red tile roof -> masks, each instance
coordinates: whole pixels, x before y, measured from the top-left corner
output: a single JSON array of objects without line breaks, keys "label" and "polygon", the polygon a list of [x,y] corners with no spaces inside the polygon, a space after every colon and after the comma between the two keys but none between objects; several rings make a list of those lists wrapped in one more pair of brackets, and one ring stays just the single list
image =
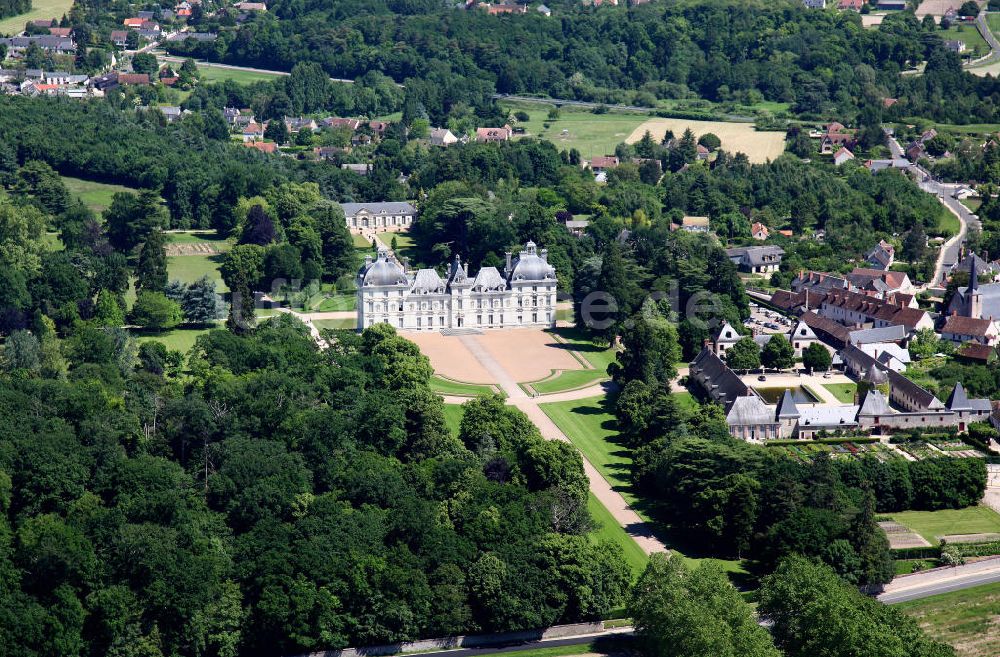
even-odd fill
[{"label": "red tile roof", "polygon": [[956,335],[966,335],[978,337],[985,337],[992,324],[991,320],[967,317],[956,315],[948,316],[941,330],[942,333],[950,333]]}]

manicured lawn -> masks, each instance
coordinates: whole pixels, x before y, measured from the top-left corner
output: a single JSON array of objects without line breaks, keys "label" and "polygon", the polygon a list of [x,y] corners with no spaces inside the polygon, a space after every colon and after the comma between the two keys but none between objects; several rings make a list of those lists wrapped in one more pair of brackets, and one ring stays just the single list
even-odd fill
[{"label": "manicured lawn", "polygon": [[951,212],[943,208],[939,216],[938,227],[939,233],[945,236],[952,236],[956,234],[960,231],[961,225],[959,219]]},{"label": "manicured lawn", "polygon": [[430,382],[431,389],[440,394],[445,395],[467,396],[474,397],[479,395],[492,393],[497,391],[490,385],[476,384],[455,381],[436,376],[432,376]]},{"label": "manicured lawn", "polygon": [[832,383],[830,384],[823,384],[823,387],[831,393],[842,403],[852,403],[853,401],[857,386],[853,383]]},{"label": "manicured lawn", "polygon": [[618,635],[595,639],[593,642],[575,645],[568,645],[539,648],[525,648],[521,650],[516,649],[508,654],[518,657],[566,657],[576,655],[613,655],[631,654],[635,648],[632,638]]},{"label": "manicured lawn", "polygon": [[593,494],[589,494],[588,501],[588,508],[597,526],[590,534],[593,541],[607,541],[619,545],[623,550],[625,558],[631,569],[634,577],[638,577],[645,568],[649,558],[638,545],[615,520],[607,510]]},{"label": "manicured lawn", "polygon": [[343,319],[336,319],[316,320],[312,323],[318,330],[329,329],[350,329],[352,330],[356,328],[357,323],[355,318],[345,318]]},{"label": "manicured lawn", "polygon": [[952,25],[949,29],[935,31],[941,38],[947,40],[962,40],[966,45],[966,50],[960,54],[963,58],[971,56],[975,57],[985,54],[990,49],[974,24],[960,24],[958,25]]},{"label": "manicured lawn", "polygon": [[583,387],[607,378],[605,371],[588,369],[586,370],[566,370],[561,372],[553,378],[544,380],[531,384],[531,388],[540,394],[549,394]]},{"label": "manicured lawn", "polygon": [[551,122],[548,128],[543,125],[548,122],[547,115],[551,106],[531,103],[518,104],[514,109],[526,111],[531,119],[526,122],[519,122],[514,125],[525,129],[526,136],[546,139],[554,143],[559,150],[578,149],[583,157],[588,160],[597,155],[613,154],[616,145],[625,141],[635,128],[649,118],[643,114],[610,112],[599,115],[584,111],[562,108],[558,119]]},{"label": "manicured lawn", "polygon": [[270,73],[265,73],[250,71],[236,70],[217,66],[213,66],[203,62],[197,63],[202,83],[211,83],[232,80],[239,84],[248,84],[260,81],[270,81],[281,76]]},{"label": "manicured lawn", "polygon": [[356,233],[352,233],[352,238],[355,248],[371,250],[372,246],[368,239],[361,235]]},{"label": "manicured lawn", "polygon": [[452,434],[458,436],[460,429],[461,420],[465,411],[460,404],[443,404],[443,411],[445,422]]},{"label": "manicured lawn", "polygon": [[593,368],[602,372],[606,372],[608,365],[616,360],[616,352],[613,348],[595,343],[587,334],[576,328],[557,328],[550,331],[556,335],[574,351],[585,359]]},{"label": "manicured lawn", "polygon": [[58,19],[69,12],[73,4],[73,0],[33,0],[32,9],[27,12],[0,20],[0,34],[10,35],[21,32],[28,21],[40,19]]},{"label": "manicured lawn", "polygon": [[220,251],[228,250],[231,246],[229,242],[225,239],[220,237],[215,231],[171,231],[167,233],[169,244],[186,245],[209,245]]},{"label": "manicured lawn", "polygon": [[185,354],[193,347],[197,337],[206,333],[212,329],[206,328],[178,328],[158,334],[142,332],[143,333],[136,333],[136,338],[138,342],[158,341],[162,343],[170,350],[179,351]]},{"label": "manicured lawn", "polygon": [[168,279],[173,280],[178,280],[188,283],[195,281],[203,276],[207,275],[216,281],[216,290],[220,293],[228,292],[228,288],[222,280],[219,269],[223,256],[219,255],[204,256],[200,255],[187,255],[183,256],[168,256]]},{"label": "manicured lawn", "polygon": [[958,657],[994,657],[1000,654],[1000,632],[996,629],[1000,621],[1000,583],[993,583],[899,604],[895,607],[914,619],[931,636],[955,646]]},{"label": "manicured lawn", "polygon": [[933,544],[938,544],[940,536],[960,534],[989,533],[1000,533],[1000,514],[985,506],[980,505],[959,509],[948,509],[936,511],[908,511],[892,514],[891,518],[916,532]]},{"label": "manicured lawn", "polygon": [[615,489],[622,493],[630,504],[636,501],[630,490],[629,472],[631,457],[628,449],[615,443],[617,435],[614,416],[605,402],[605,397],[595,397],[587,399],[541,404],[540,408],[570,439],[573,443]]},{"label": "manicured lawn", "polygon": [[46,250],[53,251],[63,251],[64,246],[58,233],[52,232],[46,232],[41,237],[41,241],[45,246]]},{"label": "manicured lawn", "polygon": [[[651,521],[648,502],[632,494],[630,479],[631,455],[629,449],[616,443],[615,417],[607,406],[606,397],[593,397],[587,399],[538,405],[583,454],[583,455],[646,521]],[[684,555],[698,552],[698,546],[677,545],[684,538],[678,535],[668,536],[668,530],[657,522],[652,522],[661,539],[665,539],[669,548],[675,551],[691,564],[697,564],[699,559]],[[739,561],[714,559],[727,572],[745,576],[746,572]],[[694,400],[686,393],[677,393],[680,404],[693,404]]]},{"label": "manicured lawn", "polygon": [[315,312],[352,311],[356,309],[356,295],[336,295],[322,299],[312,310]]},{"label": "manicured lawn", "polygon": [[112,199],[115,193],[124,192],[138,193],[137,189],[119,185],[101,183],[63,176],[62,179],[71,196],[79,199],[94,212],[100,214],[111,205]]}]

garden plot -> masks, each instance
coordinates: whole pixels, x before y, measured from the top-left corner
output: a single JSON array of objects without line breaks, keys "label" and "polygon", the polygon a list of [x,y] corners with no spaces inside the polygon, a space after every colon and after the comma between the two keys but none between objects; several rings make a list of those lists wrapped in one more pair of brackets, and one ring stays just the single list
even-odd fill
[{"label": "garden plot", "polygon": [[859,443],[851,441],[845,441],[841,443],[827,443],[803,441],[798,443],[788,444],[770,445],[771,449],[778,450],[799,461],[809,461],[819,454],[828,453],[832,459],[848,459],[869,456],[885,461],[899,458],[890,448],[878,443]]},{"label": "garden plot", "polygon": [[882,521],[878,523],[886,534],[889,541],[890,549],[901,549],[921,547],[930,547],[932,544],[919,534],[904,525],[894,521]]}]

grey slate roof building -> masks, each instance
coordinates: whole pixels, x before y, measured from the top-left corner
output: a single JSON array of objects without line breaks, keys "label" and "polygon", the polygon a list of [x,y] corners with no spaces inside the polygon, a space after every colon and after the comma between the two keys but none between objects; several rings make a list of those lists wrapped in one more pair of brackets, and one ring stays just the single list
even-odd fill
[{"label": "grey slate roof building", "polygon": [[704,348],[690,365],[689,374],[705,391],[712,400],[720,403],[728,410],[736,399],[752,394],[748,386],[710,349]]},{"label": "grey slate roof building", "polygon": [[411,204],[407,202],[400,202],[387,201],[372,203],[340,203],[345,215],[346,223],[349,228],[370,228],[409,227],[417,216],[417,209]]},{"label": "grey slate roof building", "polygon": [[725,249],[730,261],[737,265],[741,270],[756,273],[761,273],[777,271],[785,251],[779,246],[749,246]]}]

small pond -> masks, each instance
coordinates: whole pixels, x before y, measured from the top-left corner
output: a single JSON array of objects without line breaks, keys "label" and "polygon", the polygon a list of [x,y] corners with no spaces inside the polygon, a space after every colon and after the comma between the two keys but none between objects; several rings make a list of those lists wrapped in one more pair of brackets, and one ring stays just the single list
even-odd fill
[{"label": "small pond", "polygon": [[[785,387],[773,387],[767,388],[755,387],[756,392],[760,394],[764,401],[769,404],[777,404],[782,397],[786,389]],[[805,388],[800,386],[790,388],[793,399],[796,403],[815,403],[820,401]]]}]

